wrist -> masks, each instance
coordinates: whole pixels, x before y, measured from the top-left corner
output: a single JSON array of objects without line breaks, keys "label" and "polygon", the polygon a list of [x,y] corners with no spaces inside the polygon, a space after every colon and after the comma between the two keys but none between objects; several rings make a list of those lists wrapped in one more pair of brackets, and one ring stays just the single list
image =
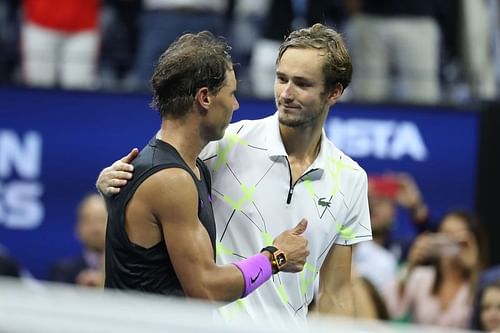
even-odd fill
[{"label": "wrist", "polygon": [[266,256],[262,254],[257,254],[253,256],[241,261],[233,263],[240,271],[243,277],[244,286],[243,292],[241,297],[245,297],[269,279],[272,276],[271,267]]},{"label": "wrist", "polygon": [[261,251],[261,254],[265,255],[270,261],[272,269],[272,273],[275,274],[284,269],[287,263],[287,258],[285,253],[274,246],[266,246],[268,247],[264,247]]},{"label": "wrist", "polygon": [[272,274],[276,274],[278,272],[274,259],[272,252],[271,252],[265,248],[263,248],[260,253],[266,257],[269,261],[271,265],[272,270]]}]

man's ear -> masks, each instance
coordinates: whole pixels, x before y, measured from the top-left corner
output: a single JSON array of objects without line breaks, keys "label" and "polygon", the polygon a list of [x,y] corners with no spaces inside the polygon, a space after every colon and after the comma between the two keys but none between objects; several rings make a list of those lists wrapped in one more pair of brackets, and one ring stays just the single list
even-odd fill
[{"label": "man's ear", "polygon": [[343,85],[341,83],[337,83],[329,92],[328,96],[329,104],[332,105],[336,103],[340,98],[342,95],[344,91]]},{"label": "man's ear", "polygon": [[211,102],[211,97],[210,95],[207,87],[203,87],[199,89],[198,90],[195,96],[195,102],[203,109],[208,109]]}]

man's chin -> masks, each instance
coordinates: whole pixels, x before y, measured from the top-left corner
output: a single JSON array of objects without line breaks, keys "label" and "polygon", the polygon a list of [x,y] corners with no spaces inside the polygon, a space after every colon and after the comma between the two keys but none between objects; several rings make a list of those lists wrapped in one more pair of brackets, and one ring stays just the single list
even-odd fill
[{"label": "man's chin", "polygon": [[301,127],[307,124],[307,122],[303,119],[299,117],[295,117],[288,115],[280,113],[279,114],[279,123],[284,126],[289,127],[296,128]]}]

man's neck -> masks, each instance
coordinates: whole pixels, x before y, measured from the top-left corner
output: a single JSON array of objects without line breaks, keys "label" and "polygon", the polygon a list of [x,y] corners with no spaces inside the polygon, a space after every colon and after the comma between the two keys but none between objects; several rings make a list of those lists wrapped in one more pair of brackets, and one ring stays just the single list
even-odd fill
[{"label": "man's neck", "polygon": [[161,128],[157,134],[157,138],[173,146],[178,152],[186,163],[194,170],[196,170],[196,160],[202,149],[208,143],[200,138],[200,132],[197,126],[189,123],[190,119],[178,119],[174,120],[163,120]]},{"label": "man's neck", "polygon": [[306,172],[315,160],[319,153],[321,145],[322,128],[313,128],[309,127],[305,128],[293,128],[280,125],[280,132],[285,149],[287,153],[291,171],[292,181],[294,183]]},{"label": "man's neck", "polygon": [[293,159],[301,161],[308,161],[313,162],[319,153],[320,149],[322,132],[322,126],[313,126],[304,128],[300,127],[289,127],[280,125],[280,133],[286,151],[290,159]]}]

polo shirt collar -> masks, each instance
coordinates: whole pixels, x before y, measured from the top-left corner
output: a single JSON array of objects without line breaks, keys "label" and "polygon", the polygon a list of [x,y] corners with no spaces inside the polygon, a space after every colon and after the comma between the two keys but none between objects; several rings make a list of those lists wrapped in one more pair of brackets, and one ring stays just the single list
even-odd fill
[{"label": "polo shirt collar", "polygon": [[[279,125],[278,112],[275,112],[272,116],[268,117],[267,122],[265,128],[265,137],[267,142],[268,152],[269,157],[271,158],[279,156],[284,157],[289,157],[285,149],[280,133],[279,129]],[[329,149],[328,144],[326,138],[326,133],[324,129],[322,131],[320,152],[317,157],[309,169],[320,169],[322,170],[326,168],[328,162],[327,153]]]}]

